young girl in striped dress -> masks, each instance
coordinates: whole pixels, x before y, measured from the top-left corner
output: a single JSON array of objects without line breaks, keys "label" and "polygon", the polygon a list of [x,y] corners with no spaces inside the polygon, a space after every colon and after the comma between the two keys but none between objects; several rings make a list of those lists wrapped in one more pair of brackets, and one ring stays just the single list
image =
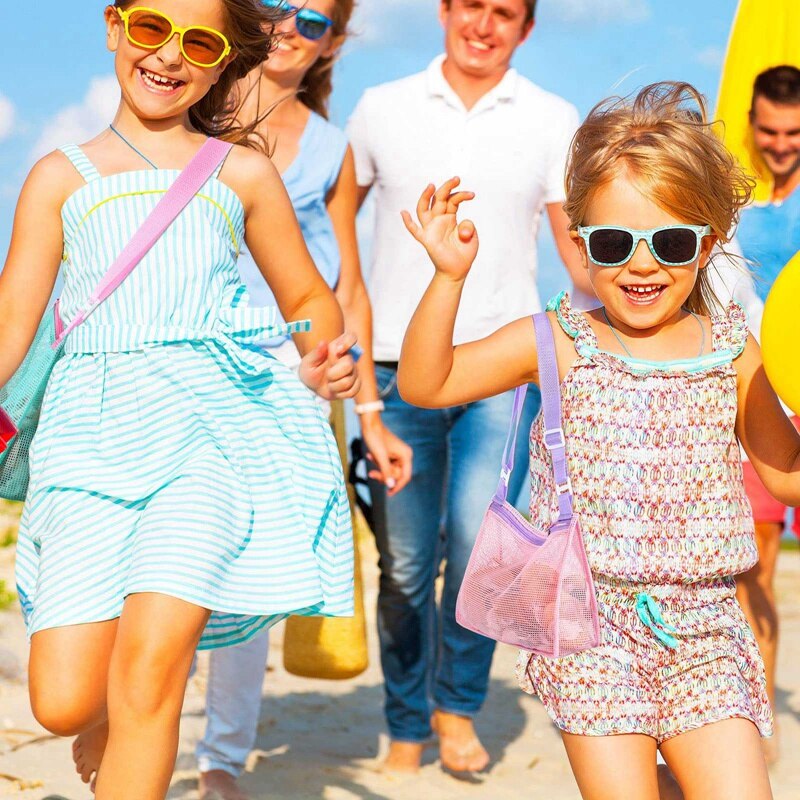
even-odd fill
[{"label": "young girl in striped dress", "polygon": [[[789,505],[800,501],[800,440],[764,375],[758,345],[748,332],[740,306],[718,307],[709,289],[708,258],[716,242],[726,240],[751,192],[748,180],[705,122],[702,98],[687,84],[658,84],[645,89],[631,102],[615,99],[594,108],[575,136],[567,176],[567,209],[573,233],[601,307],[585,314],[574,309],[565,293],[550,304],[549,317],[556,341],[569,478],[597,595],[601,632],[599,646],[557,659],[521,653],[518,675],[524,690],[536,693],[559,728],[583,798],[658,800],[655,749],[660,749],[687,798],[710,800],[768,800],[772,795],[759,737],[771,734],[772,722],[762,662],[753,635],[735,598],[735,577],[757,561],[751,511],[744,490],[738,440],[771,493]],[[428,186],[418,205],[419,226],[405,213],[407,228],[428,250],[437,272],[408,329],[400,363],[399,388],[409,402],[442,407],[483,398],[538,378],[537,342],[530,318],[514,322],[484,340],[453,348],[452,332],[463,284],[479,247],[473,223],[455,219],[460,204],[472,197],[453,179],[436,191]],[[545,530],[559,507],[541,418],[531,430],[532,522]],[[692,113],[698,104],[703,111],[700,121]]]},{"label": "young girl in striped dress", "polygon": [[[20,532],[17,573],[20,598],[31,638],[30,691],[34,715],[48,729],[63,736],[79,734],[73,749],[78,770],[86,782],[96,773],[97,798],[160,798],[167,792],[176,754],[180,711],[194,651],[241,642],[288,614],[352,614],[352,536],[341,465],[327,421],[309,388],[329,399],[353,395],[359,388],[338,303],[311,260],[279,176],[265,154],[235,146],[227,159],[114,294],[72,333],[50,379],[31,456],[31,480]],[[226,116],[231,85],[267,58],[282,11],[245,0],[148,0],[147,9],[121,0],[105,9],[108,47],[113,51],[122,98],[113,125],[89,143],[50,154],[35,166],[22,191],[9,255],[0,280],[0,386],[10,378],[28,349],[64,258],[63,318],[70,319],[179,173],[209,135],[243,141],[249,133]],[[235,261],[244,240],[271,287],[286,324],[276,324],[276,309],[248,309]],[[293,332],[302,354],[299,376],[263,351],[260,341]]]}]

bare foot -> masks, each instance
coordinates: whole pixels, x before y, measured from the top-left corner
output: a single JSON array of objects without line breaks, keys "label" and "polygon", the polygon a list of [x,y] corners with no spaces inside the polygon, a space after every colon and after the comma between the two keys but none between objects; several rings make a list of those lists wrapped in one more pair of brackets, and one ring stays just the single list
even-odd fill
[{"label": "bare foot", "polygon": [[392,772],[415,773],[419,771],[424,748],[424,744],[420,743],[396,741],[390,743],[389,751],[380,768],[382,772]]},{"label": "bare foot", "polygon": [[472,719],[468,717],[436,710],[433,715],[431,722],[434,731],[438,734],[440,745],[440,757],[443,768],[453,772],[479,772],[485,769],[490,761],[489,755],[481,743],[476,733]]},{"label": "bare foot", "polygon": [[72,753],[76,768],[76,772],[81,776],[81,780],[85,783],[90,783],[93,792],[97,772],[99,768],[105,751],[108,738],[108,723],[105,722],[76,737],[72,746]]},{"label": "bare foot", "polygon": [[250,796],[241,790],[234,776],[223,770],[213,770],[206,772],[201,772],[199,780],[199,794],[200,800],[251,800]]}]

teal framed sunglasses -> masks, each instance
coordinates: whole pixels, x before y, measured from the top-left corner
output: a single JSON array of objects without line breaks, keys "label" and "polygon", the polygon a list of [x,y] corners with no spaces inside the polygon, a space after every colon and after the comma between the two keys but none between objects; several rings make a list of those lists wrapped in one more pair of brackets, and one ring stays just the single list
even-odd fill
[{"label": "teal framed sunglasses", "polygon": [[307,8],[294,6],[284,0],[262,0],[263,5],[284,11],[294,15],[296,29],[299,34],[308,40],[315,41],[321,39],[333,24],[333,20],[319,12]]},{"label": "teal framed sunglasses", "polygon": [[702,238],[712,233],[712,226],[673,225],[649,229],[632,229],[620,226],[579,226],[576,231],[586,244],[589,257],[596,265],[606,267],[620,266],[629,260],[642,240],[646,241],[652,255],[664,266],[685,266],[695,261],[699,254]]}]

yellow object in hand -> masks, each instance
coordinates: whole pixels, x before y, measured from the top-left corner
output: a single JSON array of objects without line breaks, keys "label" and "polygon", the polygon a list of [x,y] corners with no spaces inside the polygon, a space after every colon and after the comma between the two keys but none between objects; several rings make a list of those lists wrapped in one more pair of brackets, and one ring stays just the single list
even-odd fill
[{"label": "yellow object in hand", "polygon": [[766,300],[761,331],[761,344],[763,361],[767,376],[776,392],[786,405],[796,414],[800,415],[800,251],[780,273]]}]

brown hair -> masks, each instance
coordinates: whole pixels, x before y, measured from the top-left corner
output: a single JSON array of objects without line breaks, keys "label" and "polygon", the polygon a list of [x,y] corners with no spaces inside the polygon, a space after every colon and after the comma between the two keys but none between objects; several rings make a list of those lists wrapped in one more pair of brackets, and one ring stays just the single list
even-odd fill
[{"label": "brown hair", "polygon": [[[524,4],[526,9],[526,15],[524,24],[526,25],[534,19],[536,7],[538,0],[524,0]],[[445,6],[449,8],[451,4],[451,0],[443,0]]]},{"label": "brown hair", "polygon": [[[332,78],[333,67],[337,57],[335,56],[320,58],[313,64],[304,77],[301,83],[298,94],[299,98],[308,108],[327,119],[329,111],[329,100],[333,89]],[[331,30],[333,38],[346,36],[348,32],[348,25],[353,13],[355,5],[355,0],[335,0],[335,6],[332,16],[333,23]]]},{"label": "brown hair", "polygon": [[764,71],[757,76],[754,83],[751,113],[752,114],[756,99],[761,96],[778,105],[790,105],[794,106],[800,104],[800,69],[791,65],[782,65]]},{"label": "brown hair", "polygon": [[[189,110],[189,118],[193,126],[204,134],[235,143],[259,148],[260,142],[256,139],[255,130],[262,119],[257,119],[246,125],[239,124],[234,117],[236,109],[230,99],[234,84],[265,60],[276,44],[275,27],[286,17],[286,12],[251,0],[220,0],[224,7],[225,23],[225,33],[231,44],[233,58],[208,93]],[[115,0],[114,5],[123,9],[131,5],[134,0]]]},{"label": "brown hair", "polygon": [[[687,82],[663,82],[647,86],[632,98],[612,97],[594,107],[573,138],[566,176],[566,210],[573,230],[582,224],[594,191],[625,170],[646,196],[673,216],[689,224],[709,225],[721,242],[727,242],[743,207],[749,202],[754,184],[713,131],[707,119],[706,104],[702,95]],[[707,268],[699,271],[697,281],[684,306],[691,312],[707,314],[720,304],[713,291]]]}]

